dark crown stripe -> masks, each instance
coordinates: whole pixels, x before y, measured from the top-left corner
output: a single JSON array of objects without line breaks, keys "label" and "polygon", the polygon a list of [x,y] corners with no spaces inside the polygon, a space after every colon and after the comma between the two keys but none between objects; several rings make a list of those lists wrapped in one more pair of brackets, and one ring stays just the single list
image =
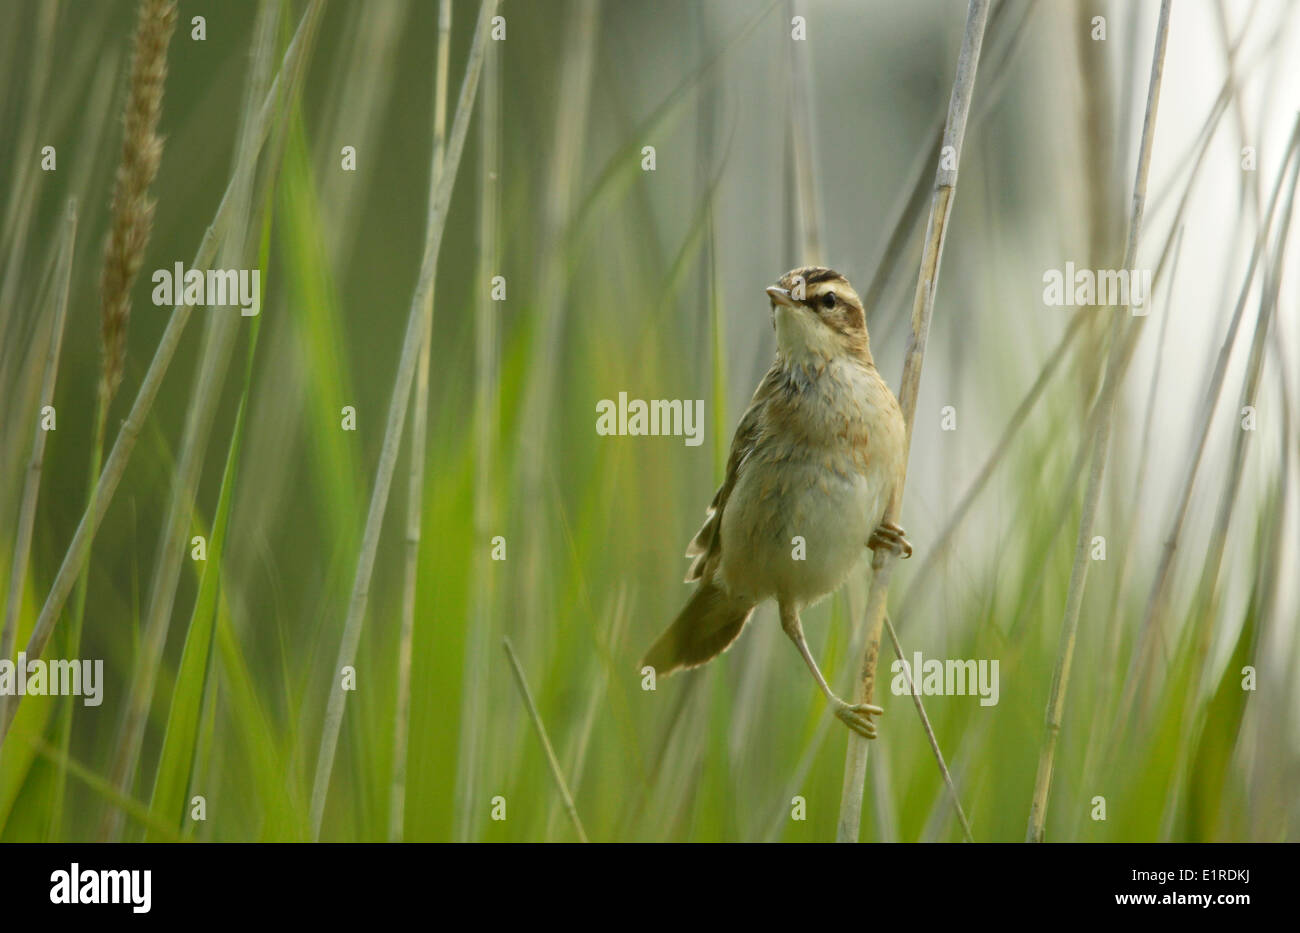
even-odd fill
[{"label": "dark crown stripe", "polygon": [[807,286],[829,281],[846,281],[842,275],[834,270],[822,267],[810,267],[800,271]]}]

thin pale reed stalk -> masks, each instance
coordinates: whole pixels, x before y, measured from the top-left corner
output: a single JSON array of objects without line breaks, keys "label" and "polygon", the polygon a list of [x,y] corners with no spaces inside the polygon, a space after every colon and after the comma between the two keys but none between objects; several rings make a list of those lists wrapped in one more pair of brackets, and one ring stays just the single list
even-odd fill
[{"label": "thin pale reed stalk", "polygon": [[[70,113],[73,105],[83,118],[66,184],[66,191],[76,192],[79,203],[83,205],[93,165],[102,164],[106,128],[118,114],[114,113],[113,100],[118,88],[122,52],[113,46],[99,51],[94,75],[88,79],[88,89],[83,89],[79,66],[60,73],[60,102],[77,101],[65,107]],[[21,333],[32,318],[24,313],[6,325],[5,315],[14,309],[0,306],[0,385],[38,386],[40,380],[37,371],[44,362],[31,354],[29,338]],[[51,240],[43,258],[44,272],[39,280],[42,284],[30,294],[25,294],[21,283],[26,282],[35,262],[29,258],[17,268],[0,267],[6,271],[16,290],[16,304],[22,308],[40,307],[46,305],[60,244],[56,237]],[[31,195],[41,204],[40,192],[50,173],[38,171],[39,161],[34,157],[13,160],[16,175],[36,168],[36,176],[25,189],[12,188],[9,207]],[[16,437],[0,437],[0,472],[14,476],[20,472],[28,450]],[[39,119],[23,119],[24,125],[39,125],[42,133],[55,132],[55,127],[65,125],[71,117],[56,120],[50,111],[42,109],[36,112]],[[48,53],[29,50],[29,54],[44,55]],[[16,400],[11,397],[6,403],[10,408]]]},{"label": "thin pale reed stalk", "polygon": [[[1086,744],[1083,765],[1080,772],[1084,777],[1083,786],[1088,786],[1097,757],[1112,734],[1106,730],[1117,689],[1116,679],[1119,673],[1120,660],[1120,643],[1126,619],[1120,607],[1134,568],[1134,561],[1123,561],[1118,577],[1111,589],[1110,603],[1105,615],[1105,634],[1102,640],[1100,689],[1096,692],[1101,698],[1105,715],[1096,716]],[[1143,427],[1140,436],[1138,462],[1131,488],[1140,502],[1145,497],[1156,408],[1156,401],[1167,343],[1168,325],[1173,316],[1174,287],[1185,226],[1179,225],[1174,237],[1174,248],[1169,287],[1166,293],[1160,328],[1155,347],[1155,360],[1149,384]],[[1126,554],[1134,551],[1141,516],[1139,510],[1132,509],[1124,526],[1122,545]],[[1085,816],[1081,808],[1076,817],[1075,835]],[[1114,521],[1117,525],[1124,519],[1117,517]]]},{"label": "thin pale reed stalk", "polygon": [[[1201,698],[1220,599],[1219,581],[1229,528],[1233,519],[1245,463],[1248,441],[1254,432],[1239,428],[1233,444],[1228,472],[1220,498],[1194,602],[1192,668],[1181,707],[1181,719],[1175,761],[1187,761],[1197,722],[1203,718],[1204,708]],[[1280,226],[1262,290],[1259,310],[1237,411],[1256,404],[1268,337],[1277,307],[1283,275],[1283,264],[1291,223],[1297,179],[1300,174],[1300,159],[1291,166],[1287,199],[1279,219]],[[1190,769],[1181,768],[1166,799],[1162,823],[1162,840],[1167,841],[1193,775]]]},{"label": "thin pale reed stalk", "polygon": [[[554,139],[542,201],[540,241],[547,247],[538,251],[537,288],[538,332],[527,368],[528,385],[520,423],[519,498],[535,504],[534,515],[524,528],[523,571],[516,577],[520,592],[528,596],[519,601],[521,617],[514,627],[524,657],[533,655],[536,637],[548,628],[542,617],[548,596],[543,563],[546,547],[548,500],[544,488],[546,430],[551,417],[565,311],[569,266],[565,259],[575,191],[581,173],[593,78],[600,0],[570,0],[568,18],[571,23],[558,62],[559,73]],[[466,638],[465,665],[466,675],[459,741],[460,754],[455,791],[455,828],[457,840],[469,839],[483,814],[475,802],[488,761],[481,725],[486,715],[491,679],[491,615],[472,616]],[[477,593],[475,611],[480,614],[490,604]],[[518,748],[518,743],[502,743],[502,747]]]},{"label": "thin pale reed stalk", "polygon": [[[1098,379],[1104,384],[1098,388],[1081,433],[1081,440],[1069,467],[1061,474],[1060,495],[1051,517],[1043,526],[1049,530],[1045,545],[1036,556],[1037,564],[1028,575],[1028,590],[1019,599],[1020,608],[1010,627],[1008,639],[1011,643],[1019,644],[1024,635],[1024,626],[1036,617],[1032,608],[1037,602],[1049,576],[1048,571],[1056,543],[1075,508],[1077,496],[1076,487],[1090,461],[1094,446],[1092,442],[1106,413],[1106,396],[1101,390],[1104,386],[1105,373],[1097,373]],[[1131,326],[1117,337],[1122,345],[1116,354],[1112,354],[1116,386],[1122,383],[1140,341],[1141,329]],[[1152,279],[1159,282],[1160,277],[1158,272]]]},{"label": "thin pale reed stalk", "polygon": [[[1060,486],[1064,491],[1048,527],[1054,529],[1047,546],[1039,558],[1040,571],[1033,576],[1032,590],[1036,597],[1046,578],[1045,570],[1057,539],[1056,530],[1063,526],[1074,505],[1074,489],[1088,458],[1091,442],[1103,415],[1102,395],[1099,384],[1094,393],[1092,408],[1082,431],[1083,439],[1070,466],[1064,474],[1064,479]],[[1220,97],[1220,104],[1212,108],[1203,128],[1206,146],[1197,154],[1170,226],[1170,230],[1153,274],[1153,289],[1165,280],[1167,266],[1176,257],[1177,233],[1182,227],[1187,209],[1212,136],[1210,131],[1224,111],[1221,105],[1224,99]],[[1141,336],[1141,328],[1134,326],[1122,331],[1119,338],[1122,344],[1114,363],[1117,386],[1122,383]],[[1013,637],[1019,635],[1021,625],[1029,616],[1023,613],[1012,626]],[[1104,374],[1098,370],[1095,375],[1097,383],[1104,383]],[[1121,747],[1116,743],[1111,743],[1112,750]]]},{"label": "thin pale reed stalk", "polygon": [[[592,734],[598,714],[606,707],[607,681],[598,670],[593,674],[587,703],[578,728],[572,737],[566,758],[568,765],[567,771],[572,775],[574,782],[580,784],[584,773]],[[618,644],[626,628],[628,600],[626,587],[621,585],[613,598],[613,608],[604,612],[600,618],[611,617],[607,638],[609,644]],[[553,837],[559,816],[558,806],[548,816],[545,840]]]},{"label": "thin pale reed stalk", "polygon": [[[1236,77],[1238,52],[1259,4],[1252,3],[1236,40],[1231,38],[1224,0],[1215,0],[1214,6],[1216,30],[1231,92],[1231,104],[1239,145],[1245,147],[1251,144],[1252,137],[1247,127],[1243,93],[1241,83]],[[1239,187],[1239,198],[1244,202],[1247,185],[1251,190],[1252,198],[1250,202],[1257,220],[1261,217],[1263,202],[1258,171],[1242,172]]]},{"label": "thin pale reed stalk", "polygon": [[[789,93],[792,164],[791,168],[799,233],[800,256],[798,266],[824,262],[824,238],[819,206],[815,125],[811,67],[806,42],[788,42],[790,62],[788,87]],[[793,16],[795,0],[790,0],[787,11]]]},{"label": "thin pale reed stalk", "polygon": [[[913,231],[922,219],[927,196],[932,188],[930,170],[940,159],[947,114],[937,114],[923,151],[915,161],[910,183],[891,214],[890,235],[873,265],[873,276],[861,297],[869,319],[882,300],[893,272],[903,265],[903,256],[912,240]],[[1026,32],[1027,23],[1036,4],[1031,0],[1022,6],[1021,15],[1009,26],[1005,14],[1012,4],[1008,2],[999,3],[991,10],[986,31],[989,48],[984,54],[986,83],[980,101],[973,103],[975,110],[969,121],[977,125],[999,101],[1011,70],[1008,66],[1015,58],[1015,53]]]},{"label": "thin pale reed stalk", "polygon": [[[980,750],[988,748],[987,739],[993,720],[989,717],[981,717],[964,730],[953,759],[952,770],[960,777],[973,771],[973,760]],[[923,842],[941,842],[948,832],[947,827],[952,815],[956,812],[946,793],[939,792],[932,803],[917,840]]]},{"label": "thin pale reed stalk", "polygon": [[1268,234],[1280,196],[1288,162],[1295,157],[1300,143],[1300,119],[1297,119],[1266,210],[1261,220],[1250,259],[1229,324],[1216,360],[1197,420],[1199,431],[1189,458],[1172,520],[1164,541],[1144,610],[1118,713],[1120,723],[1126,719],[1133,703],[1138,685],[1143,678],[1150,660],[1155,631],[1164,610],[1174,559],[1190,504],[1193,489],[1209,438],[1214,411],[1218,404],[1226,377],[1229,362],[1256,272],[1266,249]]},{"label": "thin pale reed stalk", "polygon": [[508,636],[503,638],[503,647],[508,658],[517,684],[546,756],[549,767],[571,821],[580,841],[586,843],[588,839],[571,794],[535,703],[530,691],[523,671]]},{"label": "thin pale reed stalk", "polygon": [[[1075,147],[1081,153],[1083,184],[1078,187],[1086,231],[1086,251],[1082,257],[1090,268],[1108,269],[1115,267],[1122,238],[1123,210],[1123,170],[1118,167],[1108,130],[1115,125],[1109,48],[1106,42],[1093,41],[1091,19],[1096,14],[1087,0],[1076,0],[1074,12],[1063,12],[1062,23],[1074,36],[1080,90],[1080,127]],[[1081,392],[1086,396],[1090,394],[1099,374],[1107,332],[1105,316],[1089,313],[1075,314],[1083,324],[1076,374]]]},{"label": "thin pale reed stalk", "polygon": [[490,295],[490,279],[496,272],[499,253],[501,96],[501,56],[495,47],[489,50],[484,66],[480,124],[479,206],[477,292],[478,309],[474,319],[475,355],[475,396],[473,421],[475,468],[473,503],[473,551],[467,634],[463,666],[461,726],[458,738],[457,779],[454,792],[455,838],[462,841],[472,838],[480,815],[477,801],[481,788],[489,681],[489,633],[493,620],[495,590],[488,547],[495,518],[493,483],[499,414],[497,399],[497,308]]},{"label": "thin pale reed stalk", "polygon": [[[904,455],[910,450],[911,435],[927,338],[936,296],[941,256],[948,230],[960,158],[989,10],[988,0],[970,0],[948,113],[912,313],[912,330],[907,349],[899,396],[906,427]],[[893,554],[877,550],[865,617],[866,643],[854,702],[872,702],[888,586],[894,563]],[[862,798],[865,788],[868,740],[852,732],[848,739],[845,770],[836,840],[843,842],[857,841],[860,831]],[[903,490],[902,476],[883,515],[885,521],[893,521],[899,512]]]},{"label": "thin pale reed stalk", "polygon": [[904,659],[904,653],[889,616],[885,615],[885,626],[897,656],[903,662],[901,668],[907,682],[907,686],[917,708],[922,725],[937,762],[944,781],[951,795],[953,806],[957,815],[965,838],[967,842],[974,842],[971,827],[962,807],[957,791],[921,699],[921,695],[914,683],[910,666]]},{"label": "thin pale reed stalk", "polygon": [[[403,834],[409,733],[410,687],[424,480],[425,475],[428,414],[428,388],[435,289],[431,286],[425,304],[425,333],[421,348],[416,376],[415,405],[412,416],[412,436],[407,508],[405,570],[398,662],[398,681],[389,823],[389,841],[400,841]],[[434,138],[433,181],[428,196],[433,199],[442,170],[445,151],[446,107],[451,19],[451,0],[440,0],[434,99]]]},{"label": "thin pale reed stalk", "polygon": [[927,588],[923,584],[930,579],[930,570],[945,554],[957,531],[976,500],[994,474],[1061,362],[1081,331],[1082,313],[1076,313],[1032,385],[1013,413],[991,453],[948,519],[947,523],[928,548],[925,556],[903,596],[898,613],[900,618],[906,618],[915,598]]},{"label": "thin pale reed stalk", "polygon": [[[56,61],[60,66],[60,79],[64,79],[63,66],[68,60],[56,52],[54,42],[60,10],[56,4],[39,4],[34,7],[36,28],[23,39],[30,43],[32,70],[25,84],[26,96],[25,117],[14,153],[22,154],[12,159],[13,169],[4,221],[0,228],[0,250],[5,253],[3,280],[0,284],[0,336],[8,332],[19,284],[27,267],[26,250],[31,240],[30,231],[41,191],[46,183],[47,173],[39,170],[37,135],[49,132],[47,88]],[[7,27],[14,28],[17,15],[11,8],[7,16]],[[12,133],[14,128],[6,127],[6,133]]]},{"label": "thin pale reed stalk", "polygon": [[[1285,348],[1275,328],[1273,344],[1278,365],[1274,366],[1281,402],[1281,449],[1287,452],[1276,475],[1275,507],[1270,509],[1272,534],[1256,572],[1256,586],[1265,591],[1259,610],[1260,628],[1256,644],[1263,644],[1294,623],[1294,615],[1283,595],[1290,582],[1287,568],[1290,529],[1287,517],[1294,483],[1292,463],[1297,451],[1292,399]],[[1278,676],[1263,675],[1272,685],[1270,692],[1276,699],[1265,708],[1261,703],[1250,723],[1253,734],[1245,739],[1245,747],[1255,749],[1248,753],[1251,792],[1258,795],[1267,783],[1284,781],[1290,752],[1283,743],[1268,741],[1264,737],[1285,734],[1300,703],[1296,695],[1296,679],[1279,672],[1297,669],[1299,641],[1293,639],[1292,658],[1283,650],[1268,658]],[[1267,828],[1276,811],[1255,815],[1251,838],[1267,838],[1276,830]]]},{"label": "thin pale reed stalk", "polygon": [[[143,262],[151,234],[155,203],[149,193],[161,160],[164,142],[157,134],[167,73],[167,52],[176,21],[176,3],[157,0],[141,0],[133,49],[128,94],[123,115],[123,144],[111,204],[111,222],[100,279],[102,358],[87,484],[87,510],[93,512],[106,435],[109,407],[119,388],[125,363],[127,329],[131,308],[131,289]],[[77,580],[69,626],[67,655],[78,656],[89,581],[89,569],[83,569]],[[63,701],[60,747],[65,753],[69,749],[73,703],[70,698]],[[56,807],[61,811],[66,778],[61,759],[56,784]]]},{"label": "thin pale reed stalk", "polygon": [[[1016,409],[986,462],[953,512],[944,528],[935,538],[902,598],[898,612],[900,623],[909,617],[915,599],[924,593],[930,569],[944,555],[978,495],[982,492],[1040,397],[1068,350],[1080,336],[1085,311],[1074,315],[1057,345],[1049,355],[1049,359]],[[1181,226],[1190,198],[1192,184],[1204,163],[1204,158],[1213,135],[1211,130],[1223,112],[1224,99],[1222,94],[1204,121],[1201,133],[1202,145],[1192,159],[1192,171],[1175,214],[1172,226],[1175,230]],[[1173,237],[1167,242],[1154,276],[1154,281],[1160,280],[1164,266],[1170,255]]]},{"label": "thin pale reed stalk", "polygon": [[[21,499],[3,625],[0,629],[0,660],[11,659],[17,632],[17,619],[20,609],[29,559],[47,434],[38,416]],[[66,208],[54,281],[53,311],[47,355],[40,396],[43,405],[52,405],[65,324],[78,217],[76,199],[69,199]],[[10,699],[7,693],[0,696],[0,720]]]},{"label": "thin pale reed stalk", "polygon": [[[173,307],[166,327],[128,415],[124,421],[103,468],[96,489],[94,506],[83,514],[34,627],[26,648],[27,657],[36,658],[42,655],[74,584],[88,558],[90,545],[108,508],[182,337],[192,309],[188,304]],[[269,91],[255,122],[254,137],[259,146],[265,139],[281,81],[300,72],[306,51],[311,46],[324,0],[314,0],[303,15],[294,38],[284,56],[280,72]],[[206,271],[226,233],[234,209],[233,194],[235,183],[233,177],[210,225],[205,232],[189,268]],[[10,704],[0,722],[0,744],[7,736],[19,702]]]},{"label": "thin pale reed stalk", "polygon": [[[1232,446],[1231,457],[1208,546],[1195,604],[1201,609],[1196,642],[1194,677],[1190,678],[1188,702],[1184,706],[1185,721],[1195,707],[1195,691],[1199,691],[1210,648],[1214,614],[1218,603],[1218,584],[1230,525],[1232,521],[1243,474],[1248,442],[1254,432],[1239,428]],[[1279,218],[1280,229],[1276,236],[1273,255],[1268,268],[1236,413],[1256,406],[1267,340],[1277,311],[1298,175],[1300,177],[1300,158],[1292,162],[1286,202]],[[1300,119],[1296,129],[1300,133]]]},{"label": "thin pale reed stalk", "polygon": [[708,220],[708,243],[709,280],[707,313],[709,325],[709,368],[708,379],[712,396],[713,429],[712,433],[713,467],[713,482],[718,485],[723,481],[729,449],[725,426],[728,422],[728,393],[726,349],[726,320],[722,297],[721,275],[718,268],[715,219],[712,206],[710,206]]},{"label": "thin pale reed stalk", "polygon": [[1112,64],[1107,43],[1094,41],[1091,21],[1097,10],[1088,0],[1076,0],[1073,23],[1069,27],[1074,33],[1082,101],[1079,149],[1084,154],[1083,165],[1089,262],[1105,269],[1114,261],[1114,244],[1120,235],[1122,220],[1122,170],[1117,168],[1110,132],[1115,124],[1115,108],[1111,77]]},{"label": "thin pale reed stalk", "polygon": [[[705,287],[696,289],[700,304],[698,314],[686,313],[683,332],[693,340],[697,321],[704,320],[707,328],[705,339],[707,352],[700,358],[705,367],[700,378],[710,384],[712,472],[714,483],[720,483],[724,473],[730,438],[725,434],[728,421],[726,381],[725,328],[720,277],[716,261],[716,234],[715,215],[717,184],[726,162],[726,153],[718,158],[718,115],[720,104],[716,82],[702,84],[698,96],[696,118],[696,201],[699,207],[668,277],[667,294],[677,295],[697,261],[703,270]],[[692,8],[695,42],[702,53],[716,45],[707,8],[703,3]]]},{"label": "thin pale reed stalk", "polygon": [[[346,138],[360,152],[373,149],[386,114],[385,100],[392,100],[400,47],[410,15],[410,0],[394,0],[382,3],[348,4],[347,47],[335,56],[325,99],[334,103],[312,135],[329,160],[337,158],[334,141]],[[356,254],[348,240],[355,235],[358,211],[367,206],[369,189],[353,172],[330,171],[319,174],[315,180],[319,188],[320,235],[331,264],[335,281],[345,281]]]},{"label": "thin pale reed stalk", "polygon": [[[194,518],[198,530],[209,530],[206,565],[199,575],[198,591],[184,633],[184,649],[175,674],[150,800],[151,810],[176,815],[184,812],[195,783],[202,781],[211,755],[216,713],[217,678],[214,674],[214,628],[218,615],[228,618],[227,592],[222,589],[228,555],[226,544],[232,499],[236,487],[262,318],[253,317],[248,330],[243,383],[227,450],[215,511],[206,529],[201,515]],[[272,206],[292,122],[284,116],[294,108],[297,83],[292,82],[278,100],[274,129],[265,150],[256,188],[251,200],[247,256],[257,255],[255,268],[267,269],[269,261]],[[181,819],[186,836],[193,836],[203,823]],[[266,281],[261,280],[259,301],[265,305]],[[157,833],[146,832],[145,841],[153,841]],[[279,32],[287,39],[288,32],[283,21]],[[259,64],[259,71],[271,62],[269,50],[264,64]],[[265,84],[265,74],[256,80]]]},{"label": "thin pale reed stalk", "polygon": [[[1124,375],[1117,364],[1126,343],[1124,321],[1131,311],[1127,304],[1112,310],[1116,317],[1112,330],[1110,356],[1098,405],[1103,413],[1094,438],[1091,467],[1080,520],[1070,581],[1068,588],[1058,656],[1047,709],[1045,736],[1041,750],[1027,832],[1026,841],[1042,841],[1056,747],[1061,727],[1065,699],[1090,556],[1091,536],[1107,455],[1116,397]],[[1132,210],[1122,268],[1134,268],[1144,215],[1147,184],[1169,26],[1170,0],[1164,0],[1160,12],[1132,199]]]},{"label": "thin pale reed stalk", "polygon": [[[129,794],[136,775],[158,671],[171,623],[182,565],[185,560],[198,489],[216,412],[242,317],[229,312],[209,312],[198,367],[194,377],[180,447],[154,565],[139,654],[126,709],[110,766],[109,779],[121,793]],[[234,216],[219,257],[222,268],[245,269],[257,156],[261,147],[254,130],[256,103],[270,86],[279,7],[269,3],[260,9],[254,29],[251,74],[246,88],[236,149]],[[124,813],[118,808],[110,808],[101,823],[101,841],[118,841],[124,826]]]},{"label": "thin pale reed stalk", "polygon": [[[406,418],[418,354],[423,342],[426,319],[423,306],[432,287],[449,204],[469,124],[497,0],[483,0],[465,71],[441,175],[437,177],[435,197],[431,200],[426,225],[426,238],[419,276],[413,296],[385,428],[384,436],[335,671],[354,664],[361,633],[378,544]],[[331,677],[332,687],[328,701],[314,777],[310,807],[311,838],[319,838],[347,695],[335,677]]]},{"label": "thin pale reed stalk", "polygon": [[571,0],[570,26],[561,59],[553,148],[542,209],[541,242],[550,246],[540,252],[537,303],[539,317],[521,415],[518,458],[520,472],[518,497],[536,508],[526,527],[520,591],[529,595],[520,602],[521,619],[516,631],[525,657],[529,657],[533,640],[548,629],[542,618],[548,595],[543,565],[547,530],[543,472],[552,460],[547,451],[561,356],[561,340],[566,316],[569,266],[565,260],[566,232],[573,220],[574,191],[582,174],[596,58],[596,42],[600,12],[600,0]]}]

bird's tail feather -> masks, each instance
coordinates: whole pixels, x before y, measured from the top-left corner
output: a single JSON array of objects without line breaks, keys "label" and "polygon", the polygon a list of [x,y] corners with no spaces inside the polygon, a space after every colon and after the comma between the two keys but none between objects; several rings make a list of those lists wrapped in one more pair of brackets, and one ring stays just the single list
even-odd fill
[{"label": "bird's tail feather", "polygon": [[711,580],[703,581],[674,621],[660,636],[648,651],[640,666],[654,666],[657,676],[665,676],[678,669],[694,667],[705,663],[725,651],[739,635],[756,606],[751,600],[732,596]]}]

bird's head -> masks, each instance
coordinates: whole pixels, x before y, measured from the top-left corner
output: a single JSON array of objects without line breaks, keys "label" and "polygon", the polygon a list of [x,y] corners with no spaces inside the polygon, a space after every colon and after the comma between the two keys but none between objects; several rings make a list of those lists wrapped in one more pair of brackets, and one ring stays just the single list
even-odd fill
[{"label": "bird's head", "polygon": [[779,351],[787,360],[800,361],[813,356],[828,360],[845,355],[871,362],[864,310],[859,296],[844,276],[828,268],[809,266],[794,269],[782,276],[767,292],[771,300]]}]

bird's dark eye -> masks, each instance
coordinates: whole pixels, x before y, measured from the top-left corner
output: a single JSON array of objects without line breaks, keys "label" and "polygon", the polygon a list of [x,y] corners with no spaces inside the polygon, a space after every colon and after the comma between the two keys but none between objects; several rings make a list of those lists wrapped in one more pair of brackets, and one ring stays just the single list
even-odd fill
[{"label": "bird's dark eye", "polygon": [[829,309],[833,308],[835,304],[835,296],[833,292],[827,292],[822,296],[821,303],[825,309]]}]

